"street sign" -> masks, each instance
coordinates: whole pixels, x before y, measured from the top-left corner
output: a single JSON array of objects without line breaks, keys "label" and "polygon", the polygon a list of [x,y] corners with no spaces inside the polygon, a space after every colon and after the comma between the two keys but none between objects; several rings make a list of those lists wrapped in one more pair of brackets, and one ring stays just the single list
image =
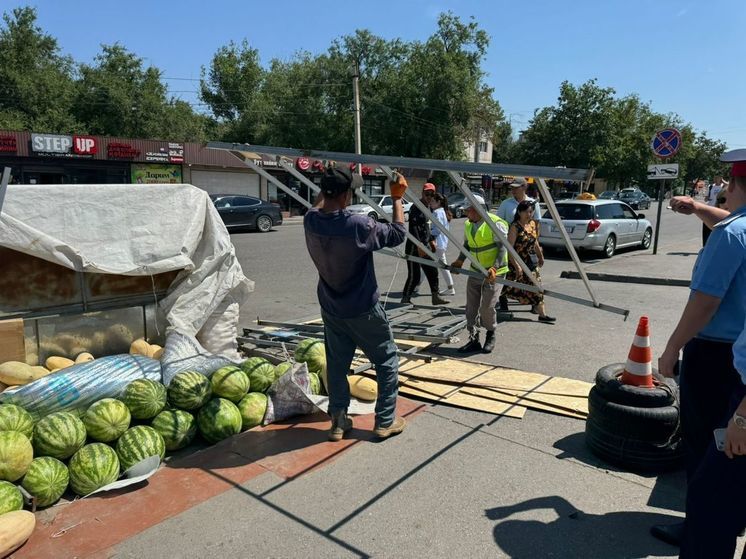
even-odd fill
[{"label": "street sign", "polygon": [[649,180],[657,180],[678,178],[679,174],[679,164],[658,164],[656,165],[649,165],[647,168],[647,176]]},{"label": "street sign", "polygon": [[674,156],[679,150],[681,146],[682,140],[680,132],[674,128],[669,128],[657,131],[651,142],[651,148],[654,154],[660,158],[666,158]]}]

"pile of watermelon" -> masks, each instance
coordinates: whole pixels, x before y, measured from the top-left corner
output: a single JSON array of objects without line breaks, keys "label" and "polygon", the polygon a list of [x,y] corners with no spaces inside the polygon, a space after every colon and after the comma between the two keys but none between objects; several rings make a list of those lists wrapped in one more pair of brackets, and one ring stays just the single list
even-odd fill
[{"label": "pile of watermelon", "polygon": [[[117,480],[123,472],[148,457],[158,456],[162,461],[166,454],[189,446],[199,434],[207,442],[213,444],[262,423],[268,404],[267,391],[276,380],[292,368],[289,362],[274,366],[265,359],[251,357],[238,366],[221,367],[208,377],[198,372],[184,371],[175,376],[168,387],[152,380],[138,379],[129,384],[117,399],[107,398],[98,401],[82,412],[64,411],[53,413],[35,422],[27,410],[12,404],[0,405],[0,514],[23,508],[23,499],[18,484],[35,497],[38,508],[54,505],[69,488],[77,495],[85,496]],[[319,393],[321,384],[317,375],[312,373],[311,386],[314,393]],[[308,356],[313,357],[315,348],[311,348]]]}]

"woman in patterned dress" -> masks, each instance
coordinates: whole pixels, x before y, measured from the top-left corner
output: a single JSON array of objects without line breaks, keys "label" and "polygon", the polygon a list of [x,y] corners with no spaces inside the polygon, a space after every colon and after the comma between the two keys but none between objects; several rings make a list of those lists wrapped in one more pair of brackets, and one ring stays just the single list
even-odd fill
[{"label": "woman in patterned dress", "polygon": [[[508,239],[522,259],[533,271],[535,277],[539,280],[539,269],[544,263],[543,251],[538,241],[538,232],[537,223],[533,218],[535,201],[524,200],[518,204],[513,222],[510,226]],[[542,294],[506,286],[503,293],[508,297],[516,300],[521,304],[527,304],[532,306],[531,312],[539,315],[539,321],[550,323],[557,319],[546,314],[544,299]],[[514,265],[511,258],[510,267],[506,279],[519,283],[530,284],[523,276],[523,271]]]}]

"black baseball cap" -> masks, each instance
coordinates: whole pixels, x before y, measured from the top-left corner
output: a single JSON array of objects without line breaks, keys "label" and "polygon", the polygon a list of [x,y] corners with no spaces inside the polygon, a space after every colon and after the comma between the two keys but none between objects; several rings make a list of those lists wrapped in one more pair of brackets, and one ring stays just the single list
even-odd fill
[{"label": "black baseball cap", "polygon": [[353,173],[350,169],[343,167],[327,167],[321,181],[321,189],[324,194],[328,196],[336,196],[351,188],[355,189],[362,186],[362,178],[358,173]]}]

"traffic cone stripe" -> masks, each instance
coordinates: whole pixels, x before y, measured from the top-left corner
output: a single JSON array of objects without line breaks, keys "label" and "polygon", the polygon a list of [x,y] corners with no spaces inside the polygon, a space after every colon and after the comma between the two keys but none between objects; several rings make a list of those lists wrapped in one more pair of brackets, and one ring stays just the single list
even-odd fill
[{"label": "traffic cone stripe", "polygon": [[653,387],[652,370],[652,349],[650,344],[649,331],[649,322],[648,317],[641,317],[633,341],[624,370],[622,374],[621,381],[626,384],[642,387]]},{"label": "traffic cone stripe", "polygon": [[645,336],[635,335],[633,342],[633,345],[637,347],[647,348],[650,347],[650,341],[649,336]]}]

